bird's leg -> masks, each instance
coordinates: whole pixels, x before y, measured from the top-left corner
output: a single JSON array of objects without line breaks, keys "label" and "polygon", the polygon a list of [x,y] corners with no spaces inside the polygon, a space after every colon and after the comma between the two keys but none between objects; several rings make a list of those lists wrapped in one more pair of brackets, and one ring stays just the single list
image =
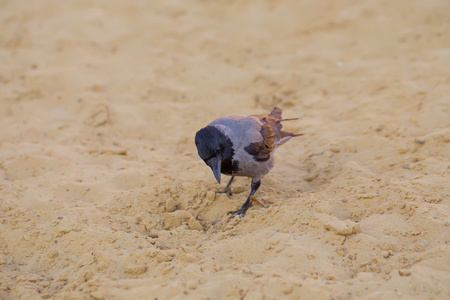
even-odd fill
[{"label": "bird's leg", "polygon": [[227,214],[232,216],[230,218],[234,217],[235,215],[239,215],[242,217],[243,217],[248,209],[252,204],[252,202],[251,198],[255,193],[257,191],[261,184],[261,182],[258,178],[258,180],[252,180],[251,185],[251,190],[250,194],[245,202],[241,207],[241,208],[235,211],[231,211]]},{"label": "bird's leg", "polygon": [[222,190],[217,191],[214,193],[218,194],[223,193],[227,193],[227,195],[231,195],[232,193],[230,186],[234,178],[234,176],[232,176],[229,181],[225,188]]}]

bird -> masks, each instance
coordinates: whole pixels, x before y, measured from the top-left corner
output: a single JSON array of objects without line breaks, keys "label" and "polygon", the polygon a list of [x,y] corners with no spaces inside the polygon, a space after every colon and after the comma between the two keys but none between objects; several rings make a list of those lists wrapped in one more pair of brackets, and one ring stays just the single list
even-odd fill
[{"label": "bird", "polygon": [[304,135],[300,134],[282,131],[282,121],[297,120],[298,118],[282,119],[282,110],[276,106],[269,114],[241,116],[234,115],[224,116],[216,119],[203,128],[198,131],[195,136],[195,142],[199,156],[212,171],[217,182],[221,184],[221,174],[232,176],[224,190],[216,192],[219,193],[226,193],[231,192],[230,186],[235,176],[242,176],[251,178],[251,191],[244,204],[238,210],[227,212],[231,219],[237,215],[244,217],[247,211],[252,204],[252,197],[261,185],[261,180],[274,166],[274,151],[293,137]]}]

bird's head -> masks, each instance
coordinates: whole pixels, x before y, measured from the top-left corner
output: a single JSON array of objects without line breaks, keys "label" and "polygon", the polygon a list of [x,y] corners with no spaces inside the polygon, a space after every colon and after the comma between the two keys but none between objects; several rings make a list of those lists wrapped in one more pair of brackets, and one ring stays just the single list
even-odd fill
[{"label": "bird's head", "polygon": [[225,135],[214,126],[208,126],[203,128],[197,132],[195,138],[195,142],[199,155],[204,162],[211,168],[216,179],[220,184],[221,178],[221,169],[222,161],[224,158],[224,153],[227,143],[227,139]]}]

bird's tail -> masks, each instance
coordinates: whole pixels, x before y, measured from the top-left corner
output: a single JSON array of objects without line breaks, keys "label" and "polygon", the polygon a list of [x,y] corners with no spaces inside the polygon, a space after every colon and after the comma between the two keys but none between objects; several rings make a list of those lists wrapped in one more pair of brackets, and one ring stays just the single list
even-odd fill
[{"label": "bird's tail", "polygon": [[286,121],[298,120],[298,118],[293,118],[283,119],[282,116],[282,111],[279,107],[274,107],[274,108],[270,114],[268,115],[272,121],[271,123],[273,130],[274,128],[274,133],[277,137],[277,146],[280,146],[286,142],[293,137],[297,136],[301,136],[304,134],[300,133],[292,133],[290,132],[282,131],[282,126],[281,122]]}]

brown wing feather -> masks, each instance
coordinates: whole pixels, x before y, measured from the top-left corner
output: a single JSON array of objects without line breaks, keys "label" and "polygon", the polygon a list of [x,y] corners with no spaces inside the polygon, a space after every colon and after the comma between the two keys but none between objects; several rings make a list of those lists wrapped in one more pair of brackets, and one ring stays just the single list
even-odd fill
[{"label": "brown wing feather", "polygon": [[[246,151],[250,154],[254,156],[256,160],[260,161],[264,161],[270,159],[270,153],[276,148],[277,144],[280,145],[282,144],[292,137],[297,136],[302,134],[296,134],[282,131],[282,126],[281,121],[285,121],[282,118],[282,111],[279,107],[275,107],[270,114],[264,115],[255,115],[261,121],[262,125],[260,132],[263,139],[263,141],[259,143],[253,143],[246,147]],[[291,120],[296,120],[294,119],[288,119]]]},{"label": "brown wing feather", "polygon": [[261,126],[260,133],[263,139],[261,142],[253,143],[244,148],[244,149],[258,161],[266,161],[270,159],[270,152],[275,148],[276,144],[272,130],[270,126],[266,123],[262,121],[263,126]]},{"label": "brown wing feather", "polygon": [[[296,120],[299,118],[282,119],[282,110],[276,106],[269,115],[259,115],[257,116],[263,124],[267,124],[270,129],[265,131],[270,133],[270,135],[262,136],[265,141],[266,145],[271,145],[272,150],[280,140],[286,137],[292,137],[301,135],[303,134],[297,134],[289,132],[282,131],[282,126],[281,121]],[[266,125],[263,126],[267,127]]]}]

